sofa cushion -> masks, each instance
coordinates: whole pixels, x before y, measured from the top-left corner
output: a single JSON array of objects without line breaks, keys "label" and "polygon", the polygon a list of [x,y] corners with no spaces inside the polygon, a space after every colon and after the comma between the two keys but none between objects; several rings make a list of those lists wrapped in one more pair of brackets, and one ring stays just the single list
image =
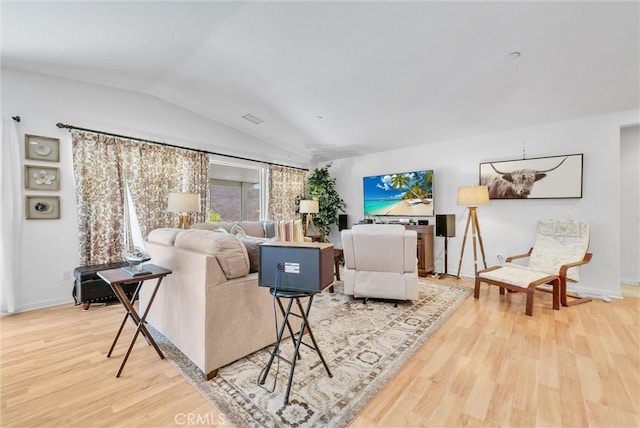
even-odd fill
[{"label": "sofa cushion", "polygon": [[184,229],[172,228],[159,228],[153,230],[148,234],[147,241],[166,245],[173,246],[177,235],[180,232]]},{"label": "sofa cushion", "polygon": [[203,223],[197,223],[190,227],[192,228],[190,229],[207,230],[217,231],[219,228],[223,228],[225,231],[230,233],[233,226],[236,222],[205,222]]},{"label": "sofa cushion", "polygon": [[243,228],[236,223],[231,227],[229,234],[230,233],[234,235],[241,234],[246,234],[246,233]]},{"label": "sofa cushion", "polygon": [[245,234],[249,236],[258,237],[262,238],[265,237],[263,222],[261,221],[240,221],[236,225],[244,230]]},{"label": "sofa cushion", "polygon": [[204,230],[192,229],[182,231],[176,236],[174,246],[216,256],[217,260],[227,279],[232,279],[247,275],[250,267],[248,255],[245,247],[239,239],[233,235]]}]

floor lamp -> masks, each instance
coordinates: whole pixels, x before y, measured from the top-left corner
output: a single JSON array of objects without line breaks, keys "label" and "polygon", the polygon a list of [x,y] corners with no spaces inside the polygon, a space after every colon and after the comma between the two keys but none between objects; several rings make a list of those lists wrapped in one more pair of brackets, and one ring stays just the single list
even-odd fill
[{"label": "floor lamp", "polygon": [[[316,200],[300,200],[299,211],[302,214],[306,214],[305,236],[317,236],[318,232],[313,221],[312,215],[319,212],[319,202]],[[314,235],[309,235],[309,231],[310,225],[314,231]]]},{"label": "floor lamp", "polygon": [[457,275],[459,279],[469,226],[471,222],[472,228],[473,249],[474,259],[474,271],[477,276],[478,270],[477,263],[476,236],[479,243],[485,270],[487,267],[483,242],[478,221],[476,209],[478,205],[485,205],[489,203],[489,196],[487,186],[466,186],[458,188],[457,205],[464,205],[468,206],[469,213],[467,219],[462,246]]}]

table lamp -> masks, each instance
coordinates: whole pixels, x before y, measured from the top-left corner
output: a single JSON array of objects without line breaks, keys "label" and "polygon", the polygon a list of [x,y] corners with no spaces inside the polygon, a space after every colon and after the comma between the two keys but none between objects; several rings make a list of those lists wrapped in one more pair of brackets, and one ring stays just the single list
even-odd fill
[{"label": "table lamp", "polygon": [[190,225],[188,213],[191,212],[200,212],[200,198],[198,193],[178,192],[169,193],[168,200],[168,212],[174,212],[179,214],[178,228],[187,229]]},{"label": "table lamp", "polygon": [[306,218],[305,233],[306,236],[309,236],[309,226],[311,225],[314,231],[314,235],[311,236],[317,236],[318,234],[317,230],[313,222],[313,214],[318,213],[319,211],[319,202],[316,200],[300,200],[299,210],[301,214],[307,214]]}]

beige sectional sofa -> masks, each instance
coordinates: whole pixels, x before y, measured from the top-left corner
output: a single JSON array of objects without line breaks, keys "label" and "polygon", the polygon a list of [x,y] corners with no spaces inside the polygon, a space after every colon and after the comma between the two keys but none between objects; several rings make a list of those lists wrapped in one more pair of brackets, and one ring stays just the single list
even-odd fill
[{"label": "beige sectional sofa", "polygon": [[[197,225],[188,230],[165,228],[153,230],[147,238],[147,248],[154,264],[170,269],[173,273],[163,280],[147,317],[147,322],[167,338],[201,369],[207,379],[214,377],[219,368],[275,342],[273,299],[267,288],[258,286],[258,272],[252,272],[249,252],[254,249],[253,260],[257,255],[257,245],[266,239],[291,240],[304,239],[297,228],[301,229],[301,222],[297,220],[289,222],[276,222],[276,228],[280,226],[280,235],[268,237],[271,233],[267,230],[270,222],[209,223]],[[151,296],[150,287],[143,287],[140,296],[140,310],[145,311]]]}]

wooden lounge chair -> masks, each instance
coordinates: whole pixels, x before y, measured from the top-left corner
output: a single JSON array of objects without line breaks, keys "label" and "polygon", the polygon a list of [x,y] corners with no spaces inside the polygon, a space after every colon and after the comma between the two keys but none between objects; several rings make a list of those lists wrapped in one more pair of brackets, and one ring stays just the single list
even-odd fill
[{"label": "wooden lounge chair", "polygon": [[[537,236],[533,247],[525,254],[508,257],[504,266],[495,266],[478,272],[475,281],[474,297],[479,298],[480,286],[482,282],[500,287],[500,294],[504,294],[505,290],[514,291],[523,291],[527,293],[526,314],[532,315],[534,291],[540,289],[553,292],[553,309],[559,309],[558,299],[563,306],[568,306],[592,300],[567,294],[567,282],[577,282],[579,278],[579,270],[580,266],[590,262],[592,254],[587,252],[589,244],[590,230],[586,223],[571,221],[546,220],[538,222]],[[525,265],[513,261],[529,258],[529,263]],[[551,284],[552,290],[542,288],[545,284]],[[568,297],[574,299],[569,302]]]}]

